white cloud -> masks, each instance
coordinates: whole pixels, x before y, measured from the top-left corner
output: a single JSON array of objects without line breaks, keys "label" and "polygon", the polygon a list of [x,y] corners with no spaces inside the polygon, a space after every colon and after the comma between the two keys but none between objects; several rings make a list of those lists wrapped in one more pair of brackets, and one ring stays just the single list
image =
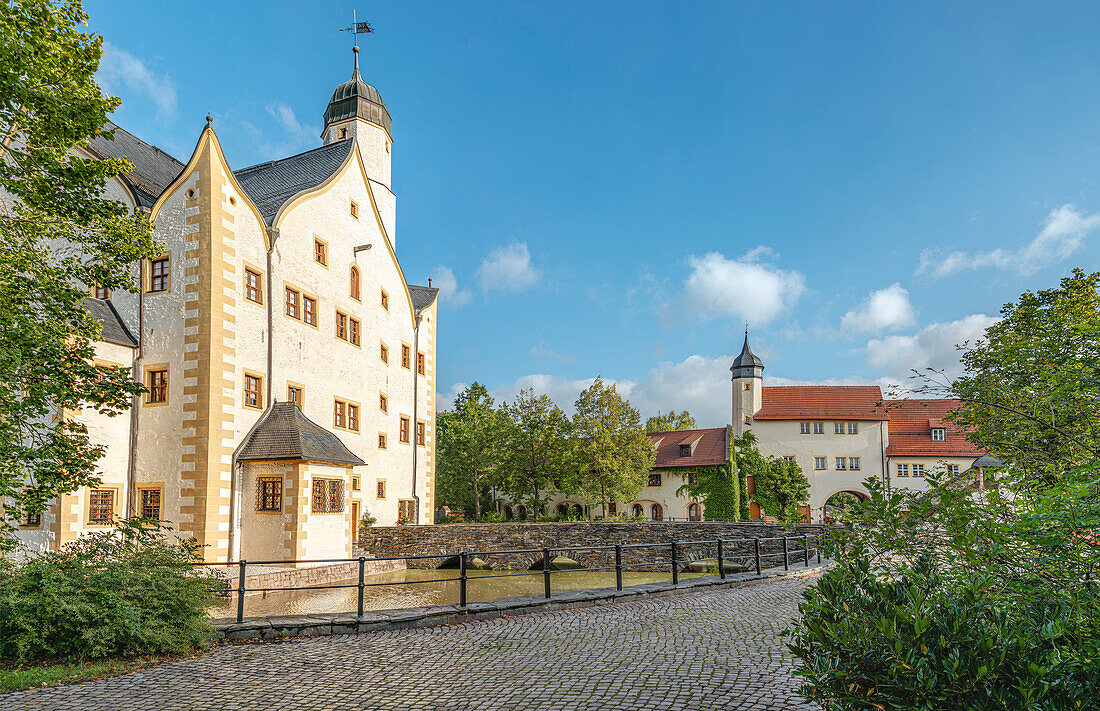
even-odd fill
[{"label": "white cloud", "polygon": [[287,139],[265,142],[257,148],[261,154],[282,157],[296,152],[306,147],[315,146],[319,132],[312,127],[304,125],[298,120],[295,113],[291,107],[280,101],[271,101],[264,106],[266,110],[286,133]]},{"label": "white cloud", "polygon": [[531,266],[531,257],[526,243],[514,240],[506,246],[494,248],[481,263],[475,275],[484,291],[497,290],[509,292],[521,291],[533,285],[540,278],[540,273]]},{"label": "white cloud", "polygon": [[149,99],[156,107],[158,119],[169,120],[175,117],[177,102],[176,90],[173,82],[166,75],[156,75],[142,60],[106,41],[102,44],[104,52],[100,62],[96,77],[109,93],[121,94],[128,90]]},{"label": "white cloud", "polygon": [[543,342],[531,348],[530,352],[533,357],[559,361],[564,363],[571,364],[575,362],[575,358],[571,355],[560,353],[551,349],[546,342]]},{"label": "white cloud", "polygon": [[973,345],[984,333],[985,329],[998,321],[997,317],[980,314],[974,314],[952,322],[930,324],[911,336],[890,336],[869,341],[867,345],[867,357],[870,365],[885,372],[892,382],[900,383],[908,379],[913,370],[932,368],[944,371],[948,377],[956,377],[961,374],[960,353],[956,346],[966,343]]},{"label": "white cloud", "polygon": [[770,322],[792,307],[805,290],[805,277],[797,271],[787,271],[759,261],[762,257],[775,255],[768,247],[757,247],[741,258],[731,260],[714,251],[701,258],[692,256],[687,259],[692,271],[685,283],[685,295],[689,307],[695,310],[697,316],[706,319],[733,316],[745,319],[756,325]]},{"label": "white cloud", "polygon": [[1043,268],[1067,258],[1080,249],[1086,236],[1100,225],[1100,214],[1084,214],[1069,203],[1051,211],[1047,217],[1038,236],[1020,250],[1008,250],[1001,248],[986,252],[972,253],[957,251],[944,254],[942,250],[926,249],[921,253],[917,274],[929,274],[934,278],[942,278],[965,270],[989,267],[1012,270],[1024,275],[1032,274]]},{"label": "white cloud", "polygon": [[453,308],[459,308],[470,302],[472,296],[469,290],[460,289],[456,278],[452,270],[448,267],[440,265],[432,273],[432,285],[438,288],[441,302]]},{"label": "white cloud", "polygon": [[915,321],[915,313],[909,298],[909,293],[898,283],[872,292],[858,310],[850,311],[842,317],[842,328],[863,332],[874,332],[897,329],[913,325]]}]

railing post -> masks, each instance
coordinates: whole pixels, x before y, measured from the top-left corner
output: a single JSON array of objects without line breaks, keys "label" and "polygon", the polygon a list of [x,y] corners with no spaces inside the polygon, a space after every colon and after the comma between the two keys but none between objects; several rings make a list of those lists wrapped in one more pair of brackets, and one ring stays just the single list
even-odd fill
[{"label": "railing post", "polygon": [[459,556],[460,570],[460,607],[465,608],[467,604],[467,551],[462,551]]},{"label": "railing post", "polygon": [[754,551],[756,572],[757,576],[761,574],[761,566],[760,543],[760,538],[754,538]]},{"label": "railing post", "polygon": [[242,559],[239,562],[238,593],[237,616],[236,620],[238,624],[243,623],[244,609],[244,597],[245,589],[246,567],[246,561]]},{"label": "railing post", "polygon": [[782,537],[783,547],[783,554],[784,570],[787,571],[789,570],[789,561],[788,538],[785,536]]},{"label": "railing post", "polygon": [[621,545],[617,543],[615,546],[615,560],[616,582],[616,590],[621,592],[623,588],[622,583],[622,550]]},{"label": "railing post", "polygon": [[677,541],[672,541],[671,546],[672,581],[673,586],[678,585],[678,552]]},{"label": "railing post", "polygon": [[723,547],[723,541],[719,538],[717,541],[717,560],[718,572],[720,579],[725,579]]},{"label": "railing post", "polygon": [[809,567],[810,565],[809,551],[808,540],[808,535],[804,535],[804,544],[803,548],[804,556],[804,567]]},{"label": "railing post", "polygon": [[820,535],[814,538],[816,542],[815,546],[817,557],[817,563],[820,564],[821,562],[821,537]]},{"label": "railing post", "polygon": [[358,560],[359,566],[358,570],[359,574],[358,583],[358,597],[357,614],[360,618],[364,613],[364,602],[365,580],[365,557],[360,556]]},{"label": "railing post", "polygon": [[551,573],[551,563],[550,550],[547,548],[543,548],[544,578],[544,595],[547,599],[551,598],[551,581],[550,577]]}]

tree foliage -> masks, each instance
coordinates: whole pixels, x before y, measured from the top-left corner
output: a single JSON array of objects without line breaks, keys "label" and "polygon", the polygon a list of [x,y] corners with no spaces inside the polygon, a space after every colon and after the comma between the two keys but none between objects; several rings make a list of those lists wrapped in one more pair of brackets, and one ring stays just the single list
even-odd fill
[{"label": "tree foliage", "polygon": [[474,382],[456,397],[452,410],[437,415],[437,493],[439,501],[471,511],[478,517],[482,516],[482,503],[487,501],[491,488],[501,482],[500,466],[505,430],[505,419],[482,383]]},{"label": "tree foliage", "polygon": [[[142,390],[125,368],[97,368],[91,360],[101,327],[82,305],[90,284],[127,291],[136,289],[130,269],[136,260],[157,256],[150,223],[143,216],[130,216],[124,204],[102,198],[107,179],[133,168],[125,160],[94,160],[72,150],[99,134],[120,100],[104,96],[94,78],[102,52],[102,37],[78,30],[88,19],[79,2],[49,2],[45,0],[8,0],[0,13],[0,330],[5,335],[0,343],[0,499],[13,499],[16,510],[38,513],[53,496],[95,482],[102,446],[90,441],[85,427],[67,414],[83,408],[116,415],[129,407],[132,395]],[[60,243],[71,246],[65,250],[52,248]]]},{"label": "tree foliage", "polygon": [[754,493],[749,496],[767,514],[774,517],[784,524],[792,525],[803,520],[798,508],[806,503],[809,494],[810,484],[796,462],[772,456],[766,457],[759,452],[756,439],[752,432],[746,432],[742,437],[733,439],[735,465],[746,477],[753,476]]},{"label": "tree foliage", "polygon": [[513,403],[502,406],[505,431],[501,467],[501,487],[518,503],[528,501],[530,511],[536,512],[540,510],[550,492],[555,490],[566,492],[574,487],[577,472],[573,457],[574,448],[571,436],[571,423],[562,409],[553,403],[548,394],[536,395],[532,389],[520,391]]},{"label": "tree foliage", "polygon": [[578,490],[591,504],[601,504],[603,516],[607,516],[607,505],[612,501],[635,499],[646,482],[655,460],[652,444],[643,428],[638,411],[619,395],[614,384],[607,385],[598,377],[590,387],[581,392],[576,402],[573,426],[577,449],[576,461],[579,472]]},{"label": "tree foliage", "polygon": [[652,416],[647,419],[645,429],[647,433],[690,430],[697,428],[696,422],[688,411],[677,412],[674,409],[667,414]]},{"label": "tree foliage", "polygon": [[879,709],[1079,709],[1100,707],[1100,590],[1094,581],[1100,566],[1100,460],[1095,445],[1100,413],[1100,360],[1100,301],[1097,297],[1098,276],[1076,271],[1056,289],[1023,294],[963,357],[965,372],[955,383],[932,383],[927,388],[964,398],[955,420],[973,430],[969,441],[1003,459],[1004,467],[980,480],[970,477],[947,481],[929,476],[927,491],[887,490],[872,478],[866,482],[871,495],[829,545],[838,565],[807,593],[790,645],[807,680],[805,695],[828,708]]}]

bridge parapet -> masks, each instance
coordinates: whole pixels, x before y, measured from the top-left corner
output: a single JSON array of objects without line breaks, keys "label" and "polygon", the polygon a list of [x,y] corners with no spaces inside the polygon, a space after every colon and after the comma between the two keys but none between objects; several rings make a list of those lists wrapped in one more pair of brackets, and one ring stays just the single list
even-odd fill
[{"label": "bridge parapet", "polygon": [[[355,554],[376,557],[398,557],[424,555],[457,555],[461,552],[512,551],[571,548],[582,549],[561,553],[587,567],[614,565],[614,550],[587,550],[583,548],[622,545],[685,543],[678,550],[677,559],[683,568],[693,561],[716,556],[716,545],[701,543],[723,539],[726,560],[741,561],[749,568],[755,552],[753,540],[817,534],[823,530],[823,526],[801,524],[792,529],[769,523],[757,522],[629,522],[498,523],[376,527],[360,528]],[[627,547],[622,550],[623,566],[636,570],[667,570],[671,562],[671,549],[667,545],[658,547]],[[529,569],[542,565],[541,553],[516,552],[480,556],[494,569]],[[783,546],[781,539],[761,543],[761,554],[767,557],[764,567],[782,563],[777,557]],[[435,568],[446,563],[445,558],[407,560],[409,568]],[[793,541],[789,541],[789,560],[802,562],[802,547]]]}]

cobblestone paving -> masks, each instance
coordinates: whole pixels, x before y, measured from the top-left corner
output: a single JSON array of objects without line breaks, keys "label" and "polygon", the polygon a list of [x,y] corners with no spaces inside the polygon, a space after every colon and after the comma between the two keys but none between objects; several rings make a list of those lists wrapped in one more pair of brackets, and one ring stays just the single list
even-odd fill
[{"label": "cobblestone paving", "polygon": [[223,646],[200,657],[161,665],[146,671],[90,683],[0,696],[0,708],[95,711],[276,709],[281,710],[407,709],[420,711],[541,710],[552,711],[666,709],[808,709],[793,691],[799,682],[790,675],[790,659],[777,634],[794,615],[800,594],[813,578],[760,582],[739,588],[710,590],[606,606],[549,612],[446,627]]}]

